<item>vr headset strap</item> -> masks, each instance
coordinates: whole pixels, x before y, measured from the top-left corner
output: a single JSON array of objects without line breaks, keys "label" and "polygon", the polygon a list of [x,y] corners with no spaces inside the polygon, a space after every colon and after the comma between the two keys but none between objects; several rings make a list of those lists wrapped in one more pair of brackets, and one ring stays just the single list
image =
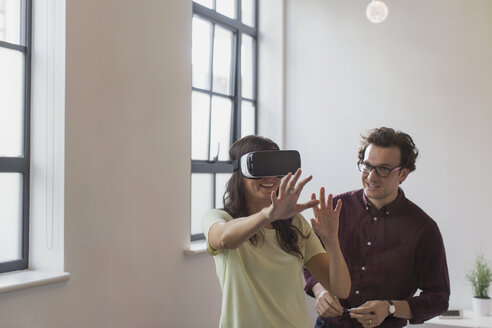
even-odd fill
[{"label": "vr headset strap", "polygon": [[233,172],[236,171],[240,169],[240,159],[242,158],[237,158],[239,159],[234,160],[233,165]]}]

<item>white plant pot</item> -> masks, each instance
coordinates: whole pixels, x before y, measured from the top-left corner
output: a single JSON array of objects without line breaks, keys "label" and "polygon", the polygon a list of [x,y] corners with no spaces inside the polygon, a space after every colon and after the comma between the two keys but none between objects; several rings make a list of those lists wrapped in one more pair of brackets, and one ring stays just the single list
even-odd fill
[{"label": "white plant pot", "polygon": [[490,309],[491,299],[487,299],[473,298],[473,306],[474,312],[476,316],[488,316],[490,312]]}]

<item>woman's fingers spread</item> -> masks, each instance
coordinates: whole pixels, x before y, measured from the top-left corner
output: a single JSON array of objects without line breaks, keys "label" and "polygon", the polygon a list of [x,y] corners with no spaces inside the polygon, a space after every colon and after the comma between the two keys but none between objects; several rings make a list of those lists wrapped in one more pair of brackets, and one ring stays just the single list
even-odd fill
[{"label": "woman's fingers spread", "polygon": [[325,208],[326,207],[325,196],[325,191],[324,187],[321,187],[320,190],[320,206],[321,208]]},{"label": "woman's fingers spread", "polygon": [[296,192],[300,193],[304,187],[308,182],[312,180],[312,175],[311,175],[306,178],[300,181],[295,188]]},{"label": "woman's fingers spread", "polygon": [[296,184],[302,172],[301,169],[297,169],[297,170],[294,175],[292,179],[290,180],[288,185],[287,186],[287,190],[294,190],[296,186]]},{"label": "woman's fingers spread", "polygon": [[333,210],[333,195],[330,193],[328,196],[327,207],[331,210]]},{"label": "woman's fingers spread", "polygon": [[297,207],[297,209],[298,213],[310,208],[311,208],[319,204],[319,201],[315,199],[314,200],[310,200],[302,204],[298,204]]},{"label": "woman's fingers spread", "polygon": [[334,210],[336,214],[340,213],[342,206],[342,201],[340,198],[337,202],[337,204],[335,210]]},{"label": "woman's fingers spread", "polygon": [[284,193],[287,191],[287,186],[292,176],[293,175],[289,172],[281,181],[279,188],[279,192],[283,194]]},{"label": "woman's fingers spread", "polygon": [[313,193],[311,195],[311,200],[317,200],[316,195],[317,194]]},{"label": "woman's fingers spread", "polygon": [[[313,206],[313,211],[315,216],[317,216],[318,210],[319,212],[319,208],[320,207],[316,206],[314,208]],[[314,193],[312,193],[311,198],[311,200],[316,200],[316,194]],[[319,200],[318,203],[319,205]]]}]

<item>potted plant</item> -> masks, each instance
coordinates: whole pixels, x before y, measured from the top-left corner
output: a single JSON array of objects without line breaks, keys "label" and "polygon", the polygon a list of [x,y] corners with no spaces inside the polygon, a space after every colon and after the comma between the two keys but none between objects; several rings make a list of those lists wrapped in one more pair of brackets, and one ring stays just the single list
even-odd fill
[{"label": "potted plant", "polygon": [[474,311],[477,316],[488,316],[490,311],[490,298],[488,294],[488,289],[490,284],[492,280],[492,272],[490,268],[488,263],[482,254],[478,254],[476,258],[474,266],[466,275],[467,280],[469,280],[472,284],[474,293],[473,304]]}]

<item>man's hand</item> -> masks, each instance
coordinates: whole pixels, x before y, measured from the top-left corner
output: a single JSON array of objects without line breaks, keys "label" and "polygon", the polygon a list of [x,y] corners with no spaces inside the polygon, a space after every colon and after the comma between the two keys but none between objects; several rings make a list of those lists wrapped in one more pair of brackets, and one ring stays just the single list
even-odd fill
[{"label": "man's hand", "polygon": [[315,308],[318,313],[321,317],[327,318],[337,316],[343,315],[343,308],[340,303],[336,296],[331,296],[326,290],[318,296],[316,301]]},{"label": "man's hand", "polygon": [[375,327],[380,325],[385,319],[389,314],[388,307],[388,303],[385,301],[377,300],[369,301],[365,303],[359,307],[350,309],[350,316],[358,321],[364,327]]}]

